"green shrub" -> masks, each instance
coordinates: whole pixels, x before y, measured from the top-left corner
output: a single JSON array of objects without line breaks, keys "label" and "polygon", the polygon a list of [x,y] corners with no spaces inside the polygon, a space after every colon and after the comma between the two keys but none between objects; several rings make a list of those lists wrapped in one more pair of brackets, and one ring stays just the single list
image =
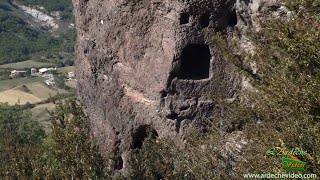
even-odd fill
[{"label": "green shrub", "polygon": [[131,162],[131,166],[133,167],[133,171],[131,173],[131,179],[173,179],[176,177],[175,172],[175,162],[179,162],[179,157],[181,157],[178,152],[177,148],[176,148],[174,143],[170,141],[160,140],[155,140],[149,137],[144,142],[142,149],[136,150],[133,154]]},{"label": "green shrub", "polygon": [[79,105],[73,100],[68,100],[64,103],[58,103],[55,110],[51,113],[52,132],[45,136],[44,131],[37,121],[32,121],[30,113],[26,106],[9,106],[5,104],[0,104],[0,139],[0,177],[4,179],[106,179],[110,176],[108,159],[102,157],[90,136],[90,126],[87,118],[82,111]]},{"label": "green shrub", "polygon": [[37,152],[38,154],[38,149],[45,134],[38,122],[31,119],[31,114],[26,110],[20,106],[9,106],[5,104],[0,104],[0,168],[0,177],[6,179],[29,179],[32,174],[32,160]]},{"label": "green shrub", "polygon": [[[320,139],[319,103],[320,97],[319,91],[320,87],[320,53],[319,49],[320,45],[319,37],[320,33],[320,20],[316,14],[304,11],[290,20],[279,20],[263,18],[260,19],[261,29],[258,33],[250,31],[248,35],[256,47],[254,57],[243,52],[241,57],[236,56],[225,50],[232,48],[233,45],[224,43],[221,51],[225,53],[224,57],[237,65],[251,80],[251,82],[257,90],[256,92],[247,92],[242,95],[246,100],[231,108],[232,112],[231,121],[235,121],[244,123],[244,131],[251,142],[244,151],[244,156],[245,161],[239,163],[237,167],[238,174],[253,172],[271,172],[275,173],[282,172],[290,172],[281,168],[280,165],[272,165],[274,158],[266,157],[265,152],[269,149],[275,147],[302,148],[308,152],[307,156],[297,157],[301,160],[308,162],[308,169],[305,173],[320,174],[320,157],[317,152],[320,150],[320,144],[316,142]],[[246,73],[249,71],[244,66],[245,61],[254,62],[258,65],[258,74]]]},{"label": "green shrub", "polygon": [[93,142],[90,137],[90,126],[87,118],[82,111],[80,106],[73,100],[69,100],[63,104],[58,102],[55,110],[51,115],[52,131],[43,143],[41,151],[34,160],[32,165],[34,179],[105,179],[109,176],[107,168],[108,163],[101,155],[98,150],[98,148]]},{"label": "green shrub", "polygon": [[320,10],[320,0],[286,0],[284,1],[286,5],[293,9],[297,11],[297,9],[298,11],[300,6],[303,6],[306,10],[314,12],[318,12],[319,14]]}]

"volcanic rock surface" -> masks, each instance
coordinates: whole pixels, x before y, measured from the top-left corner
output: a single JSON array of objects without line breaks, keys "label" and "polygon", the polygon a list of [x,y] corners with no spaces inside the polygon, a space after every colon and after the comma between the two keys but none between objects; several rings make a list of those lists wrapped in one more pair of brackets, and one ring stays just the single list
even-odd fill
[{"label": "volcanic rock surface", "polygon": [[[205,34],[209,32],[220,31],[237,24],[237,16],[235,8],[235,0],[192,0],[188,1],[162,0],[74,0],[75,11],[78,35],[76,51],[77,56],[76,60],[79,94],[85,110],[91,121],[94,136],[103,151],[113,150],[119,157],[116,169],[126,169],[128,158],[132,149],[140,148],[150,132],[153,137],[167,137],[181,143],[183,139],[184,129],[190,126],[201,128],[201,124],[214,118],[215,114],[222,112],[215,104],[212,96],[217,95],[227,98],[232,98],[239,84],[238,76],[233,76],[232,68],[222,58],[216,47]],[[228,88],[221,92],[222,82],[227,84]]]}]

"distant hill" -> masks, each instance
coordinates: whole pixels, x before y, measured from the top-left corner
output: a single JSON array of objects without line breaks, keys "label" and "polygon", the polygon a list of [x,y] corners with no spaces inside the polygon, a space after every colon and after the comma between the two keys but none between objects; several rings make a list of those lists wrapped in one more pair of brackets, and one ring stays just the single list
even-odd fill
[{"label": "distant hill", "polygon": [[61,16],[62,20],[71,22],[73,20],[73,16],[72,13],[73,9],[71,0],[53,0],[55,1],[49,0],[19,0],[19,2],[25,5],[32,6],[40,6],[44,8],[45,8],[46,11],[50,13],[50,12],[59,11]]},{"label": "distant hill", "polygon": [[[15,2],[7,0],[0,0],[0,64],[4,64],[23,61],[31,59],[39,61],[69,61],[73,60],[74,45],[76,36],[74,27],[69,25],[73,23],[72,7],[71,0],[44,1],[42,0],[23,0]],[[39,12],[46,17],[51,18],[59,25],[56,29],[44,25],[44,21],[37,19]],[[20,7],[28,8],[29,11],[38,13],[33,16]]]}]

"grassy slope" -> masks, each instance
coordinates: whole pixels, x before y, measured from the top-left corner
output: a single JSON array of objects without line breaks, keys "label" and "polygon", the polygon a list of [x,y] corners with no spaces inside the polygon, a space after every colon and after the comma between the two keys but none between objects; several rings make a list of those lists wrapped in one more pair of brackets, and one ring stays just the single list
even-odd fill
[{"label": "grassy slope", "polygon": [[31,104],[37,103],[41,101],[42,100],[33,95],[19,90],[11,89],[10,90],[2,91],[0,93],[0,103],[7,103],[10,105],[18,104],[21,105],[25,104],[28,102]]},{"label": "grassy slope", "polygon": [[13,63],[5,64],[4,65],[0,65],[0,69],[27,69],[34,68],[49,67],[56,66],[52,63],[40,62],[32,60],[29,60],[25,61]]},{"label": "grassy slope", "polygon": [[75,67],[73,66],[68,66],[66,67],[60,68],[58,69],[58,73],[65,74],[69,72],[75,71]]},{"label": "grassy slope", "polygon": [[15,87],[31,83],[40,82],[44,81],[46,79],[42,77],[33,77],[29,78],[25,77],[26,78],[20,78],[5,80],[0,81],[0,91],[2,91],[14,88]]}]

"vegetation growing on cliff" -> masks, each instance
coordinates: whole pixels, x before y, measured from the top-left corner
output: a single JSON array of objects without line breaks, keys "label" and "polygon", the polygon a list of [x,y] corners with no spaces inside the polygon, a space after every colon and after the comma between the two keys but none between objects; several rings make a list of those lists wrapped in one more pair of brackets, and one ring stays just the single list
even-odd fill
[{"label": "vegetation growing on cliff", "polygon": [[90,138],[90,127],[87,119],[81,110],[80,106],[74,101],[69,101],[63,104],[59,102],[56,106],[56,110],[52,114],[51,120],[52,126],[52,132],[45,136],[44,132],[37,121],[31,120],[31,115],[29,111],[21,106],[8,106],[4,104],[0,104],[0,133],[1,137],[0,144],[0,177],[6,179],[98,179],[105,179],[109,176],[107,162],[99,153],[97,147]]},{"label": "vegetation growing on cliff", "polygon": [[[252,81],[258,92],[246,96],[254,106],[241,111],[245,112],[244,120],[247,124],[246,131],[249,139],[253,140],[253,143],[247,146],[245,150],[245,158],[249,161],[272,161],[261,154],[256,155],[256,152],[272,147],[302,148],[308,151],[308,155],[299,157],[303,161],[308,162],[308,169],[305,173],[311,173],[320,174],[320,157],[318,153],[320,149],[320,145],[318,141],[320,138],[320,96],[319,92],[320,86],[320,22],[319,15],[312,10],[319,10],[319,1],[315,1],[309,10],[301,10],[299,14],[292,19],[288,20],[266,20],[261,22],[262,28],[260,32],[256,33],[251,33],[251,38],[256,45],[256,55],[252,56],[250,61],[256,61],[258,65],[258,78],[251,77]],[[248,171],[268,170],[272,172],[284,171],[279,167],[271,167],[264,163],[257,167],[250,167],[243,162],[243,167]],[[262,124],[257,124],[258,120]]]},{"label": "vegetation growing on cliff", "polygon": [[[253,56],[244,52],[236,54],[230,52],[238,42],[228,43],[227,38],[222,34],[215,35],[212,39],[219,46],[221,54],[227,61],[236,65],[243,75],[250,79],[251,84],[256,88],[252,91],[245,92],[242,99],[231,105],[217,99],[214,100],[230,114],[226,117],[222,117],[225,124],[229,126],[228,131],[236,132],[240,131],[244,132],[244,137],[248,139],[248,144],[244,146],[241,156],[225,156],[225,149],[219,149],[225,142],[225,136],[227,132],[221,130],[220,121],[214,120],[208,133],[203,137],[193,136],[182,152],[173,145],[168,146],[166,140],[148,141],[137,155],[134,164],[138,164],[134,170],[134,177],[143,177],[143,179],[159,179],[156,177],[175,179],[242,179],[242,174],[249,173],[288,173],[292,172],[282,168],[280,163],[274,165],[276,158],[265,156],[268,150],[275,147],[300,148],[307,151],[307,156],[297,156],[300,160],[308,162],[306,173],[320,174],[320,146],[319,142],[320,136],[320,96],[319,92],[320,86],[320,19],[318,14],[320,1],[303,1],[297,0],[287,2],[291,8],[296,9],[297,14],[291,19],[277,19],[265,17],[260,18],[261,29],[258,33],[254,31],[247,33],[256,48]],[[258,74],[254,73],[245,67],[248,61],[258,64]],[[305,9],[301,8],[301,4]]]},{"label": "vegetation growing on cliff", "polygon": [[6,179],[25,179],[29,177],[32,173],[32,160],[37,152],[37,148],[40,146],[41,140],[44,136],[44,132],[38,123],[31,118],[31,113],[27,111],[21,106],[9,106],[5,104],[0,104],[0,167],[0,177]]},{"label": "vegetation growing on cliff", "polygon": [[98,151],[97,147],[90,138],[90,126],[87,118],[83,113],[80,106],[74,101],[69,101],[63,104],[58,102],[55,111],[51,114],[52,132],[43,141],[39,154],[34,158],[33,165],[33,173],[32,177],[35,179],[91,179],[89,178],[98,179],[104,179],[108,177],[107,162],[102,157]]}]

